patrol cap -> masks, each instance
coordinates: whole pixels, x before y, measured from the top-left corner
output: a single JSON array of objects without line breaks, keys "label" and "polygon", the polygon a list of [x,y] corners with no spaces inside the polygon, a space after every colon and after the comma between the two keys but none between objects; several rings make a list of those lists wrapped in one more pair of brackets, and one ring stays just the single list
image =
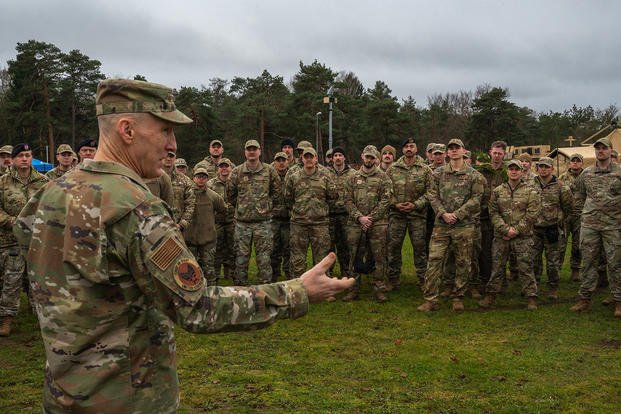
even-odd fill
[{"label": "patrol cap", "polygon": [[431,152],[433,149],[434,145],[437,145],[434,143],[429,143],[426,148],[426,152]]},{"label": "patrol cap", "polygon": [[520,161],[525,161],[531,163],[532,163],[532,158],[530,154],[525,152],[523,153],[522,153],[516,158]]},{"label": "patrol cap", "polygon": [[578,153],[575,153],[570,156],[570,161],[576,158],[580,160],[582,163],[584,160],[584,156]]},{"label": "patrol cap", "polygon": [[598,143],[601,144],[605,145],[607,147],[611,148],[612,146],[609,138],[607,137],[602,137],[595,142],[593,146],[595,147]]},{"label": "patrol cap", "polygon": [[373,145],[368,145],[363,149],[362,156],[365,156],[370,155],[376,158],[380,157],[379,156],[379,152],[375,146]]},{"label": "patrol cap", "polygon": [[177,109],[174,103],[174,98],[171,89],[163,85],[144,81],[121,79],[108,79],[99,83],[96,95],[96,116],[121,113],[149,113],[163,120],[176,124],[187,124],[194,121]]},{"label": "patrol cap", "polygon": [[519,160],[515,159],[511,159],[507,164],[507,169],[512,166],[516,166],[517,167],[521,170],[523,170],[523,167]]},{"label": "patrol cap", "polygon": [[444,153],[446,152],[446,148],[444,144],[433,144],[432,151],[433,154],[440,153]]},{"label": "patrol cap", "polygon": [[98,141],[94,139],[85,139],[79,142],[77,146],[76,147],[76,152],[79,152],[82,147],[90,147],[97,148],[98,146]]},{"label": "patrol cap", "polygon": [[387,145],[382,148],[381,153],[382,154],[389,152],[394,156],[392,157],[396,157],[397,153],[395,148],[394,147],[390,145]]},{"label": "patrol cap", "polygon": [[537,161],[537,165],[544,165],[549,167],[553,167],[554,166],[553,161],[551,158],[547,157],[542,157]]},{"label": "patrol cap", "polygon": [[250,147],[255,147],[259,149],[261,148],[259,143],[258,141],[254,139],[250,139],[245,142],[244,148],[247,149]]},{"label": "patrol cap", "polygon": [[296,148],[296,150],[303,150],[303,149],[308,147],[312,147],[312,145],[309,141],[303,140],[299,142]]},{"label": "patrol cap", "polygon": [[222,141],[218,139],[215,139],[210,142],[210,147],[215,145],[218,144],[221,146],[223,146],[223,145]]},{"label": "patrol cap", "polygon": [[57,149],[56,154],[60,154],[64,152],[69,152],[73,154],[74,154],[74,152],[71,147],[70,145],[66,144],[60,144]]},{"label": "patrol cap", "polygon": [[20,143],[13,147],[13,149],[11,153],[11,157],[13,158],[15,157],[20,153],[26,151],[30,151],[32,150],[28,143]]},{"label": "patrol cap", "polygon": [[230,161],[231,160],[227,158],[223,158],[219,161],[218,166],[225,164],[231,167],[235,167],[235,165]]},{"label": "patrol cap", "polygon": [[10,155],[12,153],[13,147],[14,146],[8,145],[3,145],[5,146],[0,147],[0,154],[6,154]]},{"label": "patrol cap", "polygon": [[312,154],[315,158],[317,155],[316,151],[315,149],[311,147],[308,147],[303,149],[302,155],[308,154]]},{"label": "patrol cap", "polygon": [[331,148],[327,150],[325,156],[327,157],[325,158],[332,156],[333,154],[333,149]]},{"label": "patrol cap", "polygon": [[342,147],[338,146],[332,149],[333,153],[332,154],[334,157],[334,154],[339,153],[343,155],[344,156],[346,156],[345,151]]},{"label": "patrol cap", "polygon": [[402,148],[407,144],[416,144],[416,143],[413,137],[409,137],[411,138],[406,138],[402,143]]},{"label": "patrol cap", "polygon": [[282,149],[285,146],[290,146],[293,148],[297,147],[291,138],[284,138],[281,142],[280,148]]},{"label": "patrol cap", "polygon": [[188,167],[187,163],[184,158],[177,158],[174,163],[174,164],[175,167],[179,166]]},{"label": "patrol cap", "polygon": [[281,151],[282,152],[277,152],[274,156],[274,160],[278,159],[279,158],[288,159],[287,154]]},{"label": "patrol cap", "polygon": [[207,169],[203,167],[197,167],[199,168],[195,168],[193,172],[193,176],[195,176],[199,174],[204,174],[208,176],[209,176]]},{"label": "patrol cap", "polygon": [[448,141],[447,147],[451,145],[457,145],[461,147],[461,148],[465,148],[465,147],[461,139],[455,138],[452,139]]}]

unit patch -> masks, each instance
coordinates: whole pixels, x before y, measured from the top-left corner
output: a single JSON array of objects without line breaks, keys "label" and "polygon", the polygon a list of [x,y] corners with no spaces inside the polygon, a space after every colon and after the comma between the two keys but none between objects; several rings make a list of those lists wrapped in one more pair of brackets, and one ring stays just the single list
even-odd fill
[{"label": "unit patch", "polygon": [[174,278],[178,286],[187,291],[195,291],[201,289],[204,284],[203,272],[197,262],[191,259],[184,258],[178,261],[175,267]]}]

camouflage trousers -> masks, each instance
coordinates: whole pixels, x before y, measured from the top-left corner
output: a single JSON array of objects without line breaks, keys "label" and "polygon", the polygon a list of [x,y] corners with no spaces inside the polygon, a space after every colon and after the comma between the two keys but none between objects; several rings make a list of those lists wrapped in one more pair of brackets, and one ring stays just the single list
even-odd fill
[{"label": "camouflage trousers", "polygon": [[[375,269],[371,276],[375,290],[381,291],[385,291],[386,287],[385,283],[386,275],[386,248],[388,224],[375,224],[367,231],[367,235],[375,262]],[[357,253],[359,241],[363,231],[359,225],[348,224],[346,228],[348,242],[351,247],[351,253],[349,267],[349,275],[356,279],[356,283],[352,290],[359,290],[361,282],[361,275],[354,271],[354,261]]]},{"label": "camouflage trousers", "polygon": [[281,271],[285,273],[285,277],[288,281],[294,277],[291,269],[290,246],[290,225],[288,217],[287,219],[273,219],[273,232],[274,238],[273,245],[273,249],[271,257],[271,265],[273,273],[271,281],[276,282],[281,275]]},{"label": "camouflage trousers", "polygon": [[351,247],[348,242],[346,227],[347,229],[348,215],[346,214],[341,214],[337,215],[330,215],[330,221],[329,228],[331,240],[331,246],[330,251],[334,251],[336,253],[339,264],[341,277],[347,277],[349,269],[351,254]]},{"label": "camouflage trousers", "polygon": [[503,283],[505,276],[507,262],[511,253],[515,254],[518,278],[522,286],[522,291],[526,297],[537,297],[537,283],[534,276],[532,262],[532,247],[533,239],[531,235],[525,236],[518,236],[510,240],[505,240],[500,236],[496,235],[493,241],[492,250],[492,274],[486,288],[487,293],[493,294],[497,294],[501,292]]},{"label": "camouflage trousers", "polygon": [[272,274],[271,263],[271,255],[273,247],[272,220],[257,222],[236,222],[235,227],[235,244],[237,248],[236,269],[236,275],[235,285],[244,286],[248,284],[248,267],[251,255],[253,241],[258,272],[257,277],[258,284],[262,284],[271,283]]},{"label": "camouflage trousers", "polygon": [[18,246],[13,247],[7,247],[0,249],[0,317],[11,316],[15,316],[18,312],[20,300],[20,296],[22,285],[22,280],[25,274],[26,264]]},{"label": "camouflage trousers", "polygon": [[424,297],[426,301],[437,302],[439,295],[439,287],[443,276],[445,261],[448,254],[452,252],[455,258],[455,278],[454,287],[451,294],[451,298],[462,298],[466,291],[470,275],[472,257],[473,241],[475,229],[475,225],[466,225],[464,226],[435,226],[430,241],[428,263],[425,282],[423,288]]},{"label": "camouflage trousers", "polygon": [[307,225],[292,222],[290,225],[290,241],[292,274],[294,278],[300,277],[306,270],[308,246],[311,246],[313,261],[313,265],[322,260],[329,252],[331,243],[328,224],[317,224]]},{"label": "camouflage trousers", "polygon": [[224,276],[235,281],[236,253],[234,236],[235,226],[233,222],[225,224],[216,226],[217,235],[216,248],[214,259],[214,271],[217,278],[219,278],[221,272],[221,268],[224,267]]},{"label": "camouflage trousers", "polygon": [[545,253],[546,265],[546,272],[548,280],[548,286],[551,288],[557,288],[559,283],[559,274],[562,263],[562,236],[555,242],[549,242],[545,235],[545,228],[534,227],[533,236],[533,272],[538,285],[541,286],[541,278],[543,271],[543,262],[542,257]]},{"label": "camouflage trousers", "polygon": [[392,282],[399,282],[402,268],[402,248],[406,233],[408,233],[413,250],[413,257],[417,275],[420,285],[424,283],[427,264],[426,236],[427,224],[425,218],[409,218],[397,215],[391,215],[389,219],[388,236],[388,280]]},{"label": "camouflage trousers", "polygon": [[611,293],[615,302],[621,302],[621,228],[606,230],[597,230],[582,226],[580,234],[580,248],[582,257],[581,272],[582,281],[579,291],[580,298],[585,299],[590,299],[597,286],[598,278],[598,269],[600,265],[602,251],[604,252],[608,268],[608,277]]},{"label": "camouflage trousers", "polygon": [[201,245],[187,244],[188,247],[197,260],[204,274],[205,279],[208,286],[216,286],[218,281],[219,274],[215,273],[214,261],[215,257],[216,241]]},{"label": "camouflage trousers", "polygon": [[[480,283],[479,272],[479,256],[481,252],[481,230],[480,225],[475,224],[473,239],[472,251],[471,268],[469,280],[469,285],[473,287],[478,287]],[[444,264],[443,283],[446,287],[453,287],[455,278],[456,268],[454,251],[452,249],[447,256]]]},{"label": "camouflage trousers", "polygon": [[562,240],[561,252],[561,256],[562,260],[564,260],[566,248],[568,243],[569,235],[571,235],[572,240],[570,260],[570,266],[571,270],[580,270],[581,261],[580,244],[580,218],[573,218],[566,221],[566,233]]}]

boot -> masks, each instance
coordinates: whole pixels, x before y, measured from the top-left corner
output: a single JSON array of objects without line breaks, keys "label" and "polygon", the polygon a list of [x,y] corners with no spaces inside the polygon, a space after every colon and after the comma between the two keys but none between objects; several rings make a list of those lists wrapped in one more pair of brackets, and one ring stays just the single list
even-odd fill
[{"label": "boot", "polygon": [[377,302],[380,303],[384,303],[389,300],[388,299],[386,295],[382,291],[378,290],[377,289],[374,293],[374,297]]},{"label": "boot", "polygon": [[417,311],[427,313],[434,311],[439,309],[439,305],[435,302],[427,301],[418,307],[417,306]]},{"label": "boot", "polygon": [[453,290],[453,286],[449,285],[447,285],[444,290],[440,293],[440,296],[444,298],[447,298],[451,296]]},{"label": "boot", "polygon": [[479,307],[487,309],[489,308],[493,308],[495,305],[496,298],[494,294],[486,294],[484,298],[478,302]]},{"label": "boot", "polygon": [[342,298],[342,301],[347,302],[349,302],[354,301],[359,299],[358,290],[356,289],[350,289],[346,295]]},{"label": "boot", "polygon": [[614,303],[614,299],[613,299],[612,295],[608,295],[605,299],[602,300],[602,305],[606,306],[610,305]]},{"label": "boot", "polygon": [[388,283],[386,285],[386,292],[389,292],[398,290],[400,287],[400,280],[398,279],[389,279]]},{"label": "boot", "polygon": [[590,309],[591,305],[591,300],[589,299],[580,299],[577,303],[570,308],[571,311],[576,312],[580,312],[585,311]]},{"label": "boot", "polygon": [[533,296],[532,296],[528,298],[527,309],[528,310],[537,310],[537,298]]},{"label": "boot", "polygon": [[581,280],[580,275],[580,270],[578,269],[572,269],[570,280],[574,282],[577,282]]},{"label": "boot", "polygon": [[464,311],[464,306],[462,301],[458,298],[452,300],[452,310],[456,312],[460,312]]},{"label": "boot", "polygon": [[556,288],[551,288],[548,293],[547,296],[550,300],[558,300],[558,292]]},{"label": "boot", "polygon": [[482,297],[482,296],[478,288],[474,287],[470,289],[470,294],[473,299],[481,299]]},{"label": "boot", "polygon": [[12,317],[10,316],[4,316],[0,321],[0,337],[6,337],[10,335],[11,331]]},{"label": "boot", "polygon": [[617,301],[619,302],[615,302],[615,306],[614,317],[621,318],[621,301]]}]

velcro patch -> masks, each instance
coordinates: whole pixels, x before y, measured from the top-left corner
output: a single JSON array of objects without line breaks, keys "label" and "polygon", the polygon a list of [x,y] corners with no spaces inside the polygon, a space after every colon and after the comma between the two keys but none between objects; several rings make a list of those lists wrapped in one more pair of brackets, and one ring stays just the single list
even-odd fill
[{"label": "velcro patch", "polygon": [[203,272],[197,262],[191,259],[184,258],[178,261],[175,267],[174,279],[178,286],[187,291],[196,291],[202,288],[204,284]]},{"label": "velcro patch", "polygon": [[183,249],[182,245],[173,237],[171,236],[161,244],[154,252],[150,259],[156,266],[162,270],[167,269],[176,258],[182,253]]}]

